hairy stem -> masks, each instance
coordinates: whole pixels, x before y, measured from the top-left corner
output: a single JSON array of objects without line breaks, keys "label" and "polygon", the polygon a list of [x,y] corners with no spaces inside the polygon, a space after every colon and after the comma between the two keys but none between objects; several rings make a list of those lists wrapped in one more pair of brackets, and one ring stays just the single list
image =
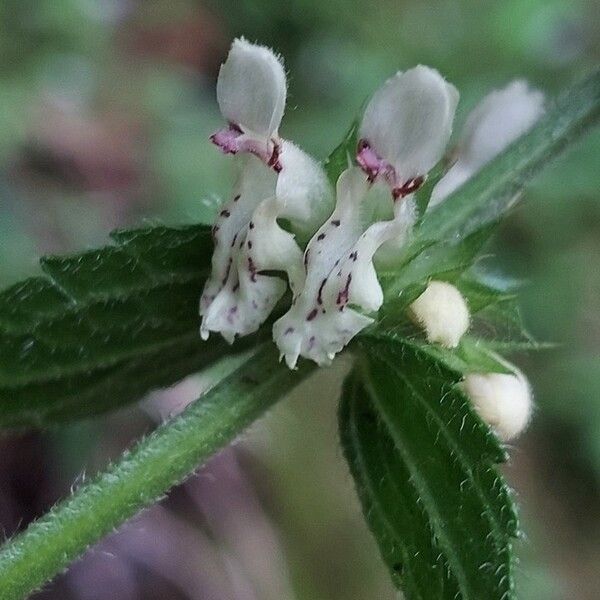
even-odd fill
[{"label": "hairy stem", "polygon": [[0,599],[13,600],[24,598],[56,575],[94,543],[142,509],[154,503],[170,488],[181,481],[218,450],[228,443],[308,374],[313,369],[305,363],[296,372],[279,365],[274,346],[258,348],[246,361],[203,397],[191,405],[179,416],[165,423],[123,455],[119,461],[74,492],[72,496],[55,507],[21,534],[8,542],[0,552]]}]

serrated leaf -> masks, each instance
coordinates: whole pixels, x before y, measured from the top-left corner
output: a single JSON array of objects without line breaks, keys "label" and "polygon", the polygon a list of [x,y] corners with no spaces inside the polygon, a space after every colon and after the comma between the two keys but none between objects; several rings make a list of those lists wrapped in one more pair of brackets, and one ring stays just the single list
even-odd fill
[{"label": "serrated leaf", "polygon": [[[442,559],[456,581],[462,598],[500,600],[514,597],[512,543],[518,532],[518,525],[509,491],[494,465],[505,459],[505,453],[487,426],[482,423],[456,385],[457,375],[421,351],[396,341],[362,339],[361,381],[343,401],[354,403],[354,412],[343,409],[342,414],[355,416],[342,422],[355,433],[342,430],[342,438],[347,448],[349,436],[363,431],[362,442],[346,450],[347,457],[355,463],[352,467],[367,518],[389,565],[389,534],[380,538],[381,522],[395,523],[398,528],[411,526],[410,519],[399,520],[399,512],[393,510],[393,498],[389,497],[391,484],[371,469],[381,469],[381,453],[378,460],[360,452],[376,452],[372,448],[382,444],[390,461],[398,461],[404,466],[387,475],[401,491],[399,501],[412,497],[426,516],[426,528],[422,519],[413,519],[414,531],[396,536],[392,543],[402,545],[404,539],[421,540],[424,557],[435,556],[435,562],[429,558],[431,573],[440,573],[437,554],[431,552],[432,545],[439,548]],[[453,598],[455,592],[449,584],[446,596],[413,595],[411,585],[393,571],[393,579],[400,582],[407,598]],[[366,432],[367,426],[359,421],[368,410],[374,410],[381,425]],[[380,513],[370,511],[375,502]],[[392,443],[385,441],[386,434]]]},{"label": "serrated leaf", "polygon": [[[200,225],[180,228],[155,227],[150,229],[114,232],[115,245],[73,256],[44,258],[41,265],[48,276],[29,279],[0,293],[0,425],[20,426],[98,413],[137,399],[150,389],[169,385],[232,351],[219,337],[203,343],[198,336],[198,298],[210,265],[212,243],[209,228]],[[247,342],[237,346],[237,351],[256,341],[250,337]]]},{"label": "serrated leaf", "polygon": [[365,515],[375,536],[395,586],[403,590],[408,600],[454,599],[458,591],[456,580],[451,574],[435,541],[428,519],[417,494],[412,486],[406,484],[410,479],[410,474],[398,456],[391,439],[369,400],[356,373],[345,382],[339,410],[339,426],[343,450],[356,484]]}]

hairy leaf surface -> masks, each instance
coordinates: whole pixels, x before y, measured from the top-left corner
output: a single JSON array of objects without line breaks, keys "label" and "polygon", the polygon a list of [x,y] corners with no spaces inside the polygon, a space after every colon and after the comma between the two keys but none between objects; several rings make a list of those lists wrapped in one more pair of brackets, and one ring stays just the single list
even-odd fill
[{"label": "hairy leaf surface", "polygon": [[[362,339],[361,378],[353,380],[346,385],[340,413],[341,435],[366,515],[395,581],[409,598],[454,598],[458,587],[462,598],[499,600],[513,597],[513,539],[518,534],[518,525],[510,493],[494,464],[505,461],[505,453],[494,436],[475,414],[467,400],[456,386],[459,376],[442,363],[423,351],[395,340]],[[417,551],[426,565],[413,565],[410,558]],[[428,580],[418,569],[427,569],[430,575]],[[436,586],[435,594],[429,586]]]}]

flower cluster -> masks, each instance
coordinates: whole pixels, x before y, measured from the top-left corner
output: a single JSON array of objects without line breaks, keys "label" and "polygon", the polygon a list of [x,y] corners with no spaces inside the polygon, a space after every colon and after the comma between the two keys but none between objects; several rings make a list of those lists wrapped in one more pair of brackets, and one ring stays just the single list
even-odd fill
[{"label": "flower cluster", "polygon": [[[293,369],[301,355],[321,365],[327,364],[356,334],[373,322],[373,314],[383,305],[383,294],[377,275],[378,267],[392,264],[409,238],[417,216],[414,195],[446,151],[452,132],[459,92],[434,69],[422,65],[394,75],[370,98],[359,126],[356,153],[333,190],[321,165],[296,146],[278,135],[286,101],[286,78],[282,60],[266,48],[236,39],[218,77],[217,100],[228,125],[210,138],[224,153],[233,155],[238,175],[232,200],[224,205],[213,228],[214,248],[211,273],[200,300],[201,334],[204,339],[216,331],[229,341],[257,330],[265,322],[289,286],[292,298],[290,309],[273,324],[273,338],[288,366]],[[430,207],[438,204],[533,124],[543,111],[543,96],[519,80],[485,98],[468,117],[450,168],[433,190]],[[446,282],[432,282],[411,307],[410,314],[424,329],[430,342],[454,348],[469,326],[469,310],[457,288]],[[478,386],[474,379],[468,387],[477,396]]]}]

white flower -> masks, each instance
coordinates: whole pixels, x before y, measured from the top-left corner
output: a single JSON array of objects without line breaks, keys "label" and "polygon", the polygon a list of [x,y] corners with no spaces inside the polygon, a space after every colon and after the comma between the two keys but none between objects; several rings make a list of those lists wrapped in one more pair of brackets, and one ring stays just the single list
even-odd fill
[{"label": "white flower", "polygon": [[[320,365],[327,364],[360,331],[374,321],[358,310],[376,312],[384,300],[373,261],[376,253],[385,243],[393,254],[404,245],[414,221],[414,205],[410,197],[441,157],[450,135],[458,94],[436,71],[421,66],[391,78],[377,91],[368,105],[361,125],[357,161],[360,166],[347,169],[338,180],[336,209],[311,240],[304,254],[305,276],[300,290],[295,291],[292,308],[274,324],[273,332],[275,341],[288,365],[293,369],[299,356],[310,358]],[[370,184],[381,181],[391,189],[386,198],[370,191]]]},{"label": "white flower", "polygon": [[502,89],[494,91],[485,97],[468,116],[458,146],[457,160],[436,186],[433,191],[429,208],[439,203],[471,177],[493,158],[500,153],[535,124],[544,112],[544,97],[541,92],[529,88],[525,81],[517,80]]},{"label": "white flower", "polygon": [[249,43],[242,38],[234,40],[227,59],[220,69],[217,85],[217,98],[221,112],[229,123],[229,127],[214,134],[210,139],[226,153],[250,152],[258,156],[267,164],[276,170],[280,170],[278,131],[283,115],[286,101],[286,79],[282,61],[268,48]]},{"label": "white flower", "polygon": [[[374,255],[384,243],[394,253],[405,243],[414,220],[414,208],[410,198],[402,199],[416,190],[423,181],[428,171],[441,157],[450,135],[458,94],[436,71],[422,66],[393,77],[377,92],[367,106],[361,127],[357,161],[367,176],[367,182],[358,168],[349,168],[338,180],[336,209],[309,243],[304,256],[305,276],[301,290],[295,293],[292,308],[273,326],[274,338],[288,365],[294,367],[300,354],[321,364],[327,364],[361,330],[372,322],[372,318],[361,313],[356,308],[370,312],[378,310],[384,299],[373,262]],[[391,199],[385,200],[369,192],[369,184],[381,180],[391,188]]]},{"label": "white flower", "polygon": [[430,281],[425,291],[411,304],[409,312],[416,322],[420,324],[425,330],[427,340],[432,343],[438,343],[445,347],[452,348],[457,346],[469,327],[469,311],[465,299],[456,287],[446,282],[438,281]]},{"label": "white flower", "polygon": [[[224,115],[231,123],[229,129],[217,133],[211,139],[226,152],[240,155],[235,157],[238,173],[233,199],[222,208],[213,228],[214,248],[211,274],[206,283],[200,300],[201,334],[205,340],[211,331],[219,332],[231,343],[237,335],[253,333],[267,318],[287,288],[283,279],[260,274],[265,270],[286,272],[292,289],[303,276],[302,253],[294,238],[295,233],[309,238],[332,209],[332,193],[324,171],[317,162],[290,142],[277,137],[277,129],[282,117],[285,100],[285,75],[280,60],[268,49],[250,44],[243,40],[236,40],[225,63],[221,68],[217,89],[219,104]],[[293,232],[284,231],[277,222],[278,217],[287,219]]]},{"label": "white flower", "polygon": [[491,373],[477,374],[467,374],[462,383],[462,388],[470,399],[476,411],[485,422],[492,427],[498,436],[505,441],[512,439],[521,433],[526,427],[530,419],[532,411],[532,398],[531,389],[525,376],[516,368],[500,358],[495,357],[515,372],[512,374]]},{"label": "white flower", "polygon": [[418,66],[403,73],[399,72],[388,80],[373,96],[366,108],[359,132],[359,149],[357,160],[371,180],[383,179],[391,186],[395,198],[408,195],[421,185],[426,174],[441,158],[451,135],[453,119],[459,95],[455,87],[445,81],[436,70],[423,66]]}]

